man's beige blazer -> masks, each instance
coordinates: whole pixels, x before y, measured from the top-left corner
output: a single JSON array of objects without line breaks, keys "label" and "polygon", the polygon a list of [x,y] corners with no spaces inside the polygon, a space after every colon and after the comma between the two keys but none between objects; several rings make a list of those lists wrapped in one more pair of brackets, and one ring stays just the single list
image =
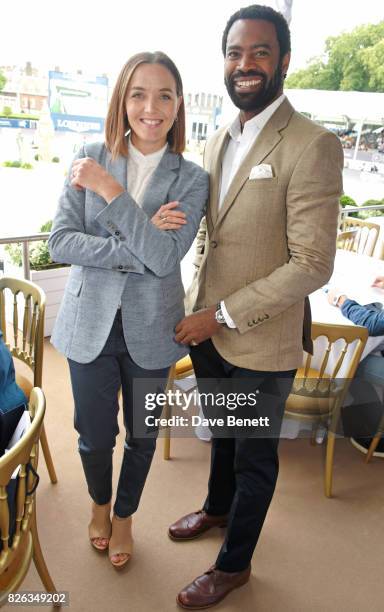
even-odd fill
[{"label": "man's beige blazer", "polygon": [[[339,201],[342,189],[343,152],[339,140],[335,135],[296,112],[286,98],[267,123],[243,161],[229,188],[220,210],[218,210],[222,158],[229,138],[227,127],[217,131],[207,144],[203,164],[210,174],[210,198],[205,225],[201,226],[198,236],[197,273],[188,295],[187,306],[190,311],[212,306],[224,298],[226,307],[237,328],[232,330],[225,325],[211,338],[220,355],[232,364],[253,370],[282,371],[296,368],[302,364],[303,348],[311,351],[310,331],[310,311],[306,296],[326,283],[332,274],[335,251]],[[271,165],[273,178],[249,179],[251,169],[261,163]]]}]

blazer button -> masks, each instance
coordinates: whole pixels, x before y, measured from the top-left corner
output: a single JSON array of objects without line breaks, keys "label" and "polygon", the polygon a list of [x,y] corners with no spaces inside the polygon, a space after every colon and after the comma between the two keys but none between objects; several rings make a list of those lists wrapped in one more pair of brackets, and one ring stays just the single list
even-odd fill
[{"label": "blazer button", "polygon": [[114,232],[115,236],[119,236],[120,235],[120,231],[116,231]]},{"label": "blazer button", "polygon": [[118,268],[119,270],[123,270],[125,268],[121,265],[119,265]]},{"label": "blazer button", "polygon": [[259,321],[260,322],[259,318],[256,322],[256,320],[251,321],[254,322],[252,323],[256,325],[256,323],[257,325]]},{"label": "blazer button", "polygon": [[212,247],[212,248],[216,248],[218,245],[217,241],[211,241],[211,243],[210,243]]}]

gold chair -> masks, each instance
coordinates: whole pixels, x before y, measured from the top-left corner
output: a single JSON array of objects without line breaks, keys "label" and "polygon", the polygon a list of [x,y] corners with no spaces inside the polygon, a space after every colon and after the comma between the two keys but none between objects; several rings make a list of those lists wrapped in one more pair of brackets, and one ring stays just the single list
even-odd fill
[{"label": "gold chair", "polygon": [[380,423],[379,428],[372,440],[367,454],[365,458],[365,462],[368,463],[372,457],[382,436],[384,435],[384,415]]},{"label": "gold chair", "polygon": [[[30,395],[29,410],[32,422],[30,427],[10,451],[0,458],[0,527],[2,546],[0,554],[0,605],[7,602],[8,594],[16,591],[22,582],[28,571],[32,557],[46,591],[52,593],[57,592],[49,573],[44,559],[39,540],[36,517],[36,494],[33,490],[36,486],[36,472],[38,461],[38,446],[39,438],[42,428],[45,409],[45,399],[42,390],[38,388],[33,388]],[[8,499],[8,488],[12,475],[18,467],[20,468],[16,482],[15,507],[15,516],[16,520],[12,542],[10,540],[10,515]]]},{"label": "gold chair", "polygon": [[[33,373],[33,382],[18,372],[16,363],[16,380],[29,399],[32,387],[42,387],[42,378],[44,338],[45,295],[41,288],[30,281],[7,277],[2,277],[0,281],[0,323],[5,342],[10,349],[13,357],[27,365]],[[40,440],[51,483],[57,483],[57,478],[48,443],[46,432],[43,424]],[[13,303],[12,307],[13,313],[13,338],[8,340],[6,318],[6,290],[11,291]],[[24,305],[22,317],[22,331],[19,330],[19,316],[18,299],[19,295]]]},{"label": "gold chair", "polygon": [[[319,370],[311,367],[313,357],[308,354],[305,360],[305,365],[297,371],[291,392],[286,403],[285,415],[299,420],[312,421],[312,442],[317,427],[321,424],[328,425],[328,430],[324,481],[325,495],[330,498],[332,494],[333,462],[336,433],[336,428],[339,421],[340,411],[345,399],[351,380],[354,376],[362,355],[368,336],[368,331],[365,327],[355,326],[312,323],[312,335],[313,341],[321,337],[326,337],[326,345]],[[337,378],[344,361],[348,349],[351,345],[352,354],[349,359],[347,370],[341,378]],[[326,372],[332,348],[336,353],[335,365],[330,373]]]},{"label": "gold chair", "polygon": [[[361,220],[353,217],[345,216],[342,221],[341,232],[337,239],[338,248],[341,248],[361,254],[372,256],[374,252],[380,231],[380,226],[377,224]],[[349,236],[345,239],[342,235],[348,232],[354,232],[354,236]],[[343,246],[339,246],[340,242]]]},{"label": "gold chair", "polygon": [[338,234],[337,239],[337,248],[342,250],[353,251],[354,249],[354,243],[358,230],[352,230],[348,231],[343,231]]},{"label": "gold chair", "polygon": [[[194,374],[192,362],[188,354],[171,367],[166,388],[166,392],[173,388],[174,381],[180,380]],[[170,459],[170,427],[166,427],[164,433],[164,438],[163,457],[166,461]],[[171,415],[170,405],[166,404],[164,411],[164,418],[168,419]]]}]

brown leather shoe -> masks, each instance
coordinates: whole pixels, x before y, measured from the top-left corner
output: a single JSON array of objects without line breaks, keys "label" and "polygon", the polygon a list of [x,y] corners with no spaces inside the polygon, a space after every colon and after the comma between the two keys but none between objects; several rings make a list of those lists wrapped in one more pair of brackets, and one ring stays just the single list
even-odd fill
[{"label": "brown leather shoe", "polygon": [[203,509],[184,516],[169,527],[168,534],[171,539],[176,540],[188,540],[196,538],[206,531],[213,527],[225,527],[227,524],[227,515],[218,516],[208,515]]},{"label": "brown leather shoe", "polygon": [[178,595],[176,601],[183,608],[191,610],[205,609],[215,605],[225,598],[231,591],[245,584],[249,579],[251,572],[251,565],[245,570],[240,572],[230,573],[221,571],[213,567],[184,588]]}]

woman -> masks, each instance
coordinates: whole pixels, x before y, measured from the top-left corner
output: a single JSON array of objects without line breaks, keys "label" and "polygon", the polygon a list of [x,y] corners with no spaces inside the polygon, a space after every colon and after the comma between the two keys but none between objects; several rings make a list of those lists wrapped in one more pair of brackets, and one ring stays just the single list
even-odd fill
[{"label": "woman", "polygon": [[[152,431],[144,437],[145,395],[164,386],[170,365],[186,354],[185,348],[174,341],[174,328],[184,315],[180,262],[192,243],[202,216],[208,193],[208,176],[202,169],[182,157],[185,141],[185,116],[181,78],[175,64],[162,52],[138,54],[127,61],[118,78],[107,114],[105,143],[94,143],[83,147],[74,161],[60,200],[49,241],[53,260],[73,264],[52,337],[52,344],[68,357],[75,407],[75,426],[79,434],[79,450],[90,494],[93,500],[89,537],[94,547],[99,550],[109,549],[109,557],[115,568],[127,564],[132,552],[131,517],[137,508],[154,453],[157,431]],[[122,390],[124,420],[126,435],[123,459],[111,522],[110,516],[112,489],[112,454],[117,432],[118,394],[120,386]]]}]

